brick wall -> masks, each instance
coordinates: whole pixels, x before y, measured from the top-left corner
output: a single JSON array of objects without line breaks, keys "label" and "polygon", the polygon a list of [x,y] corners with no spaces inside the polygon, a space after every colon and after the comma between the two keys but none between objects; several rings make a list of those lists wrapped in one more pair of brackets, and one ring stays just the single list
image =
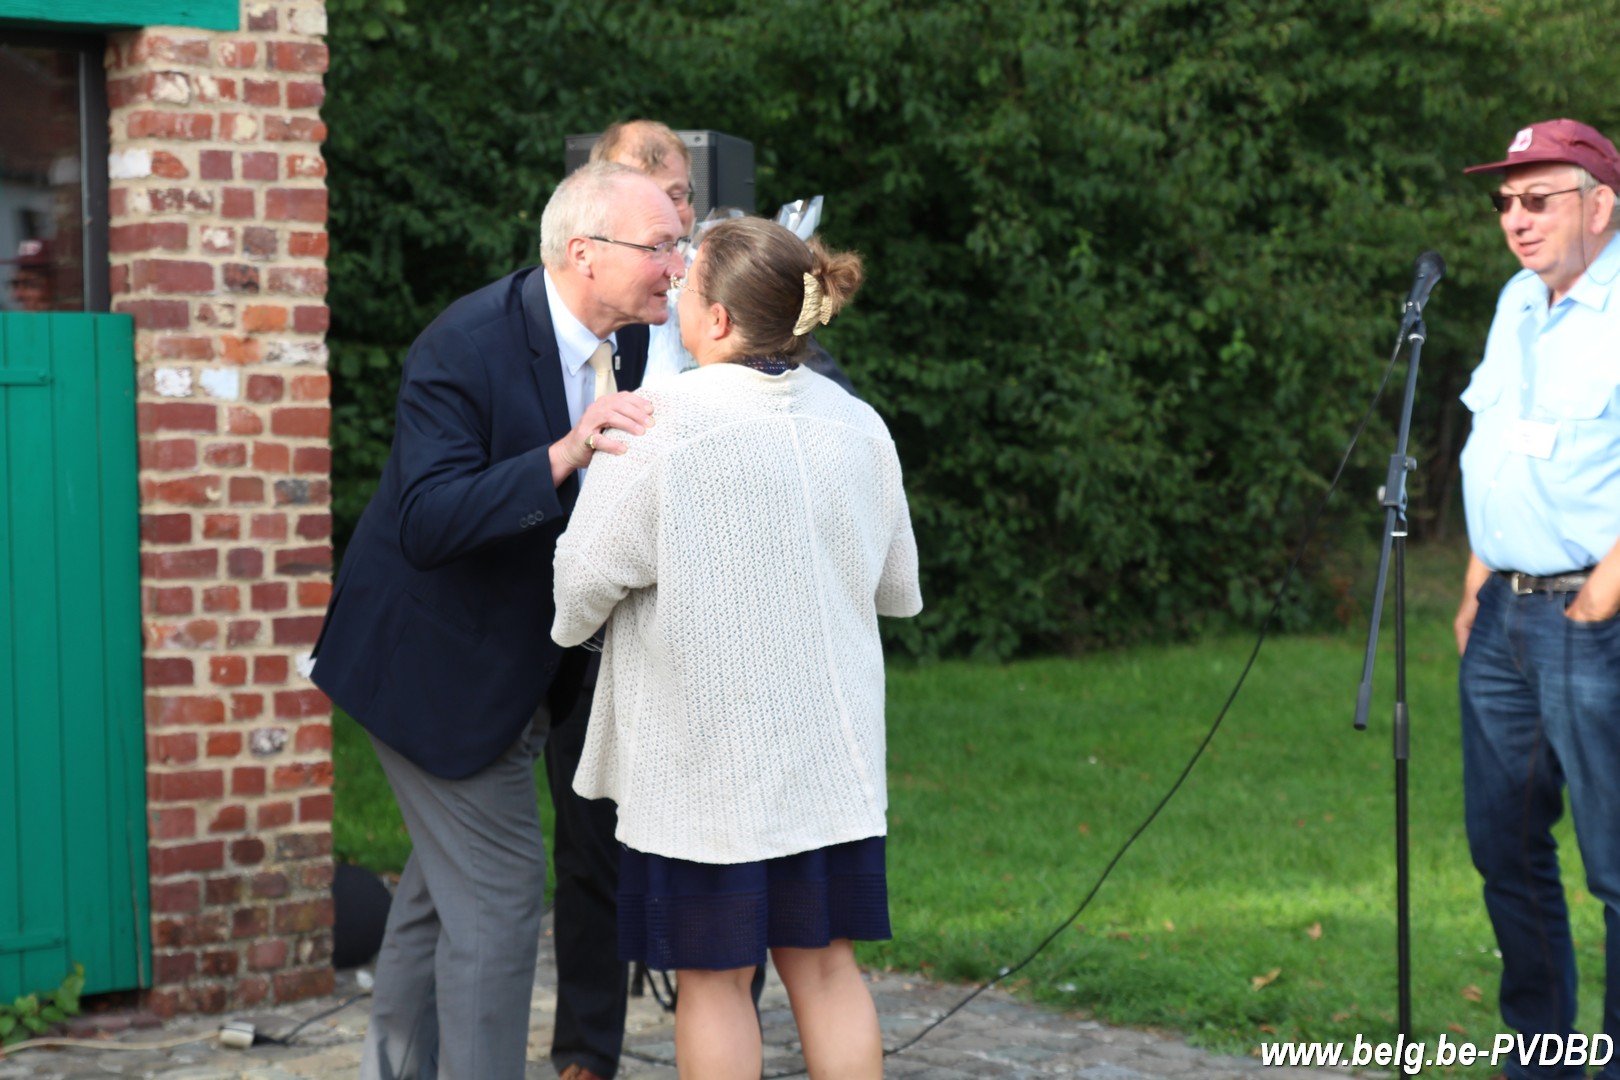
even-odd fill
[{"label": "brick wall", "polygon": [[106,58],[111,125],[110,252],[113,309],[136,318],[143,597],[154,988],[149,1002],[158,1012],[212,1011],[327,992],[330,988],[331,777],[329,704],[302,673],[330,591],[329,382],[325,368],[327,201],[321,152],[325,16],[324,0],[245,0],[237,33],[158,28],[112,35]]}]

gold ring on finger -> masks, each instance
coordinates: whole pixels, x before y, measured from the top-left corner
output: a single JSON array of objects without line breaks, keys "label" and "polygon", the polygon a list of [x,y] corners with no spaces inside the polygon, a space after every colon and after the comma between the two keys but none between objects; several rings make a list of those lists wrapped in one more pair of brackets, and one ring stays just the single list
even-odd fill
[{"label": "gold ring on finger", "polygon": [[586,439],[587,446],[592,452],[596,452],[596,434],[594,433]]}]

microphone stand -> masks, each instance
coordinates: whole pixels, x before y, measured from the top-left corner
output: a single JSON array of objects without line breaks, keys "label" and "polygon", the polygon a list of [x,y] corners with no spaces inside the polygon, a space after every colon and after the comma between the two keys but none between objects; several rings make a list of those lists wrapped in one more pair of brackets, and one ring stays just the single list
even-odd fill
[{"label": "microphone stand", "polygon": [[1395,570],[1395,698],[1393,718],[1393,750],[1395,774],[1398,1000],[1399,1031],[1409,1039],[1412,1035],[1411,1004],[1408,766],[1410,725],[1406,697],[1405,566],[1405,542],[1408,535],[1406,477],[1418,464],[1407,452],[1421,351],[1427,330],[1419,312],[1402,334],[1409,347],[1409,361],[1396,446],[1380,496],[1385,518],[1370,626],[1361,682],[1358,690],[1354,727],[1365,731],[1372,693],[1372,684],[1387,576],[1392,558]]}]

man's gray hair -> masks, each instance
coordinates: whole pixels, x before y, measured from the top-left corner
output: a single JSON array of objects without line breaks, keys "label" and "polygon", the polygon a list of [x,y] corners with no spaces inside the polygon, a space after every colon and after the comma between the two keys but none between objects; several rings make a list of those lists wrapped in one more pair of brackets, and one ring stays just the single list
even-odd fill
[{"label": "man's gray hair", "polygon": [[[1584,197],[1585,193],[1600,187],[1608,186],[1599,180],[1583,167],[1571,163],[1571,167],[1574,171],[1578,188]],[[1620,236],[1620,191],[1616,191],[1617,203],[1611,213],[1606,232]]]},{"label": "man's gray hair", "polygon": [[590,162],[566,177],[555,189],[542,214],[540,234],[540,253],[543,264],[549,268],[560,267],[565,261],[568,241],[575,237],[607,234],[612,226],[614,206],[618,190],[628,178],[646,180],[643,174],[627,166],[608,162]]}]

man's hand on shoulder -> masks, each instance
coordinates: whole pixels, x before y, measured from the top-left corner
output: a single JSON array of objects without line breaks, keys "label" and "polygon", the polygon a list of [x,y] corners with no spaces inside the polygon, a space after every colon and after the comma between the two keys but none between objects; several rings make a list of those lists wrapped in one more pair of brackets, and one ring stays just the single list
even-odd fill
[{"label": "man's hand on shoulder", "polygon": [[587,466],[598,451],[616,455],[625,453],[627,448],[622,441],[603,435],[606,428],[615,428],[638,436],[655,423],[651,404],[633,391],[621,391],[594,402],[583,413],[579,422],[568,434],[550,446],[549,453],[554,484],[559,485],[574,471]]}]

